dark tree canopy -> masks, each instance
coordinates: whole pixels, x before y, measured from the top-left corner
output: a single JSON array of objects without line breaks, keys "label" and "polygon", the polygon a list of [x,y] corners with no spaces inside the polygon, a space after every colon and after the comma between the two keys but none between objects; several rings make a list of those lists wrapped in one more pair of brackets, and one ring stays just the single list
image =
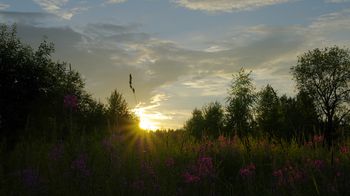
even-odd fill
[{"label": "dark tree canopy", "polygon": [[184,127],[189,133],[190,134],[196,138],[196,139],[200,139],[202,137],[204,128],[204,119],[202,111],[196,108],[195,108],[192,113],[192,117],[188,120],[186,122]]},{"label": "dark tree canopy", "polygon": [[259,94],[257,109],[257,122],[259,127],[263,132],[267,133],[270,139],[275,136],[281,137],[282,131],[281,127],[282,123],[282,114],[280,102],[279,98],[277,94],[273,88],[269,85],[267,85]]},{"label": "dark tree canopy", "polygon": [[299,57],[297,65],[292,68],[293,75],[296,80],[298,89],[305,92],[311,96],[320,115],[326,122],[327,126],[325,136],[330,146],[335,133],[335,127],[344,120],[345,117],[349,114],[350,92],[350,53],[348,49],[342,49],[336,46],[323,49],[315,49],[306,53]]},{"label": "dark tree canopy", "polygon": [[[3,139],[7,139],[10,143],[22,134],[30,132],[30,134],[40,131],[44,134],[51,135],[47,132],[59,132],[56,134],[61,134],[63,130],[68,130],[68,126],[73,118],[80,123],[73,125],[80,130],[90,129],[97,124],[103,124],[104,109],[102,104],[96,103],[84,89],[84,83],[79,73],[73,70],[67,63],[55,62],[51,59],[51,55],[54,50],[53,44],[43,41],[36,50],[25,44],[20,41],[16,34],[16,28],[3,25],[0,28],[0,123],[0,134]],[[67,96],[74,98],[76,106],[71,109],[66,108],[64,101]],[[97,122],[93,126],[91,122]]]},{"label": "dark tree canopy", "polygon": [[205,129],[206,134],[215,138],[219,136],[223,130],[224,118],[224,112],[222,107],[220,103],[218,102],[212,102],[208,104],[203,108],[203,112]]},{"label": "dark tree canopy", "polygon": [[229,132],[235,132],[240,135],[246,134],[252,129],[253,121],[253,117],[252,112],[255,99],[254,89],[255,89],[250,76],[251,72],[246,72],[243,68],[235,75],[233,75],[233,79],[230,87],[228,91],[229,96],[227,98],[228,105],[226,109],[227,113],[226,117],[227,121],[227,127]]},{"label": "dark tree canopy", "polygon": [[127,124],[130,119],[131,119],[131,115],[129,111],[127,103],[124,98],[123,95],[116,90],[114,90],[108,99],[108,103],[107,114],[109,122],[110,125],[113,130],[118,131],[124,127],[121,126]]}]

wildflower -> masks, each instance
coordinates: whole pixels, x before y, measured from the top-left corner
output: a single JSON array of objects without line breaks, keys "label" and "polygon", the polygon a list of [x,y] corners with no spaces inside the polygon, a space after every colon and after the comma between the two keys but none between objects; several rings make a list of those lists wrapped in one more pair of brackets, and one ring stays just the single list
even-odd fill
[{"label": "wildflower", "polygon": [[76,109],[78,104],[78,98],[74,95],[65,95],[64,98],[64,106],[67,108]]},{"label": "wildflower", "polygon": [[343,154],[348,154],[350,150],[349,149],[347,146],[344,146],[340,147],[340,152]]},{"label": "wildflower", "polygon": [[62,158],[63,157],[64,149],[64,145],[62,144],[58,144],[54,146],[51,150],[48,155],[49,159],[53,161],[56,161]]},{"label": "wildflower", "polygon": [[32,169],[26,169],[22,171],[22,176],[23,184],[27,187],[31,188],[36,187],[39,183],[39,173],[36,171]]},{"label": "wildflower", "polygon": [[76,159],[72,161],[71,166],[71,168],[77,171],[84,176],[90,176],[90,172],[87,166],[87,158],[86,154],[80,154]]},{"label": "wildflower", "polygon": [[220,146],[221,147],[225,147],[229,145],[230,141],[226,139],[223,135],[220,135],[218,138],[218,139]]},{"label": "wildflower", "polygon": [[198,165],[198,175],[203,177],[206,176],[213,176],[214,174],[214,167],[212,162],[212,158],[210,157],[200,157],[198,160],[197,167]]},{"label": "wildflower", "polygon": [[342,173],[339,171],[336,172],[336,177],[338,177],[342,176]]},{"label": "wildflower", "polygon": [[136,180],[132,183],[131,187],[132,185],[132,189],[133,188],[138,191],[140,191],[144,190],[145,186],[145,185],[143,180],[138,180],[140,179]]},{"label": "wildflower", "polygon": [[285,180],[283,171],[282,169],[279,169],[272,172],[274,173],[272,175],[277,178],[277,185],[280,186],[284,185],[285,184]]},{"label": "wildflower", "polygon": [[111,139],[107,138],[104,138],[102,141],[102,145],[106,151],[111,152],[113,149],[113,145]]},{"label": "wildflower", "polygon": [[189,173],[190,172],[186,172],[183,174],[184,180],[185,178],[185,183],[196,183],[200,181],[200,177]]},{"label": "wildflower", "polygon": [[142,166],[142,167],[144,170],[144,172],[150,174],[151,176],[155,176],[155,172],[152,166],[149,164],[144,163]]},{"label": "wildflower", "polygon": [[241,177],[245,178],[249,178],[253,176],[255,173],[255,168],[256,170],[255,164],[252,163],[246,166],[247,167],[242,167],[239,172],[239,173],[241,176]]},{"label": "wildflower", "polygon": [[173,158],[169,157],[171,158],[167,158],[165,161],[165,165],[170,168],[171,167],[173,167],[175,163]]},{"label": "wildflower", "polygon": [[322,160],[314,160],[313,164],[314,168],[318,169],[316,170],[321,170],[325,165],[324,161]]},{"label": "wildflower", "polygon": [[324,136],[322,135],[314,135],[313,140],[315,143],[322,143],[324,139]]}]

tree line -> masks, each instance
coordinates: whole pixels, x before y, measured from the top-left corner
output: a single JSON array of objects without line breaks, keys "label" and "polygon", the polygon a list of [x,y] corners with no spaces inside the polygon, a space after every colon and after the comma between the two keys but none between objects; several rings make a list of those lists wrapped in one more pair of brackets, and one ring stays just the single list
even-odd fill
[{"label": "tree line", "polygon": [[8,147],[12,148],[21,137],[43,137],[49,139],[63,139],[70,134],[80,134],[83,132],[87,132],[122,129],[126,127],[125,125],[137,125],[137,118],[129,111],[128,106],[122,94],[115,90],[107,100],[107,104],[103,104],[93,99],[91,95],[85,90],[85,84],[80,74],[71,68],[71,65],[65,62],[56,62],[52,60],[51,55],[54,51],[54,45],[44,40],[36,50],[24,43],[18,38],[15,26],[10,27],[6,25],[1,25],[0,30],[0,140],[5,141]]},{"label": "tree line", "polygon": [[251,76],[251,72],[241,69],[238,73],[233,75],[233,79],[229,88],[225,106],[222,105],[218,102],[213,102],[206,105],[199,109],[194,109],[192,113],[192,117],[186,122],[184,128],[199,140],[202,136],[215,137],[222,135],[236,135],[244,139],[249,135],[266,137],[270,140],[283,140],[290,141],[293,139],[300,143],[310,140],[316,135],[320,135],[324,137],[325,144],[330,148],[337,139],[350,131],[350,54],[349,50],[334,46],[321,49],[317,48],[307,52],[299,57],[296,65],[291,68],[291,72],[297,84],[298,93],[293,97],[289,97],[285,95],[279,96],[274,88],[268,84],[264,88],[257,92]]}]

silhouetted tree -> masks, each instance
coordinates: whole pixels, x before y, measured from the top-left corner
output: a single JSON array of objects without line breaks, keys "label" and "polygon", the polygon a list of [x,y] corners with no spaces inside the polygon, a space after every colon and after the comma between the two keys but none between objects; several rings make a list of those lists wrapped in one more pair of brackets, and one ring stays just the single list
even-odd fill
[{"label": "silhouetted tree", "polygon": [[233,75],[233,79],[230,87],[228,91],[229,96],[227,98],[228,105],[226,109],[227,128],[229,133],[236,132],[240,136],[245,135],[252,130],[253,126],[253,117],[252,112],[253,106],[255,99],[254,91],[255,87],[253,85],[252,80],[250,77],[251,72],[247,73],[243,68],[235,75]]},{"label": "silhouetted tree", "polygon": [[267,134],[270,140],[275,136],[281,138],[283,134],[281,129],[282,123],[282,115],[280,101],[274,89],[269,85],[268,85],[260,92],[259,93],[257,109],[257,123],[261,131],[262,131]]},{"label": "silhouetted tree", "polygon": [[184,128],[187,131],[193,136],[197,139],[199,139],[202,137],[204,129],[204,119],[202,111],[196,108],[195,108],[192,113],[192,117],[188,120],[186,122]]},{"label": "silhouetted tree", "polygon": [[123,95],[116,90],[114,90],[108,99],[108,105],[107,112],[109,124],[114,131],[120,131],[120,130],[125,128],[124,126],[131,122],[132,117],[129,111],[127,103],[124,98]]},{"label": "silhouetted tree", "polygon": [[342,120],[343,122],[345,116],[349,114],[350,92],[350,54],[348,49],[342,49],[336,46],[323,49],[315,49],[304,54],[298,58],[298,62],[296,66],[292,67],[292,72],[295,79],[296,79],[298,88],[312,97],[316,107],[326,122],[326,127],[325,136],[328,146],[332,146],[332,142],[335,134],[335,128]]},{"label": "silhouetted tree", "polygon": [[288,97],[284,94],[280,99],[281,110],[282,116],[282,123],[281,128],[283,133],[283,137],[287,140],[294,138],[296,138],[299,143],[303,142],[306,138],[315,134],[319,128],[319,124],[317,112],[312,99],[307,93],[301,91],[294,97]]},{"label": "silhouetted tree", "polygon": [[217,102],[212,102],[208,104],[203,108],[204,124],[205,130],[207,135],[212,137],[216,138],[220,135],[222,130],[223,130],[224,124],[224,112],[222,107],[220,103],[216,101]]},{"label": "silhouetted tree", "polygon": [[[0,28],[0,133],[2,139],[6,139],[8,144],[14,144],[19,135],[39,133],[39,134],[50,135],[50,131],[56,131],[60,132],[67,130],[68,124],[72,125],[72,119],[84,118],[83,111],[90,110],[89,106],[96,105],[91,98],[84,90],[84,83],[79,73],[73,70],[65,63],[55,62],[51,59],[51,55],[54,50],[53,44],[43,41],[36,50],[24,44],[17,38],[15,26],[11,28],[4,24]],[[65,97],[74,98],[74,108],[65,108]],[[84,125],[79,124],[74,124],[78,131]]]}]

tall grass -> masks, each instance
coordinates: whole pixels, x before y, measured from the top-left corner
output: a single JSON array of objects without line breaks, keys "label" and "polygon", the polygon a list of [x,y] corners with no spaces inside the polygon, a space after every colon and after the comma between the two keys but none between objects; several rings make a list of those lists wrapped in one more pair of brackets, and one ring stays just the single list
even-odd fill
[{"label": "tall grass", "polygon": [[294,143],[269,141],[265,139],[249,138],[249,147],[237,137],[227,138],[221,136],[216,140],[204,139],[200,141],[196,141],[183,132],[135,132],[127,134],[88,134],[70,137],[63,141],[52,142],[38,139],[22,140],[12,152],[6,152],[2,146],[0,150],[0,195],[302,195],[350,195],[350,182],[349,141],[344,142],[334,151],[334,163],[331,164],[331,152],[326,149],[322,148],[321,141],[316,141],[302,145]]}]

